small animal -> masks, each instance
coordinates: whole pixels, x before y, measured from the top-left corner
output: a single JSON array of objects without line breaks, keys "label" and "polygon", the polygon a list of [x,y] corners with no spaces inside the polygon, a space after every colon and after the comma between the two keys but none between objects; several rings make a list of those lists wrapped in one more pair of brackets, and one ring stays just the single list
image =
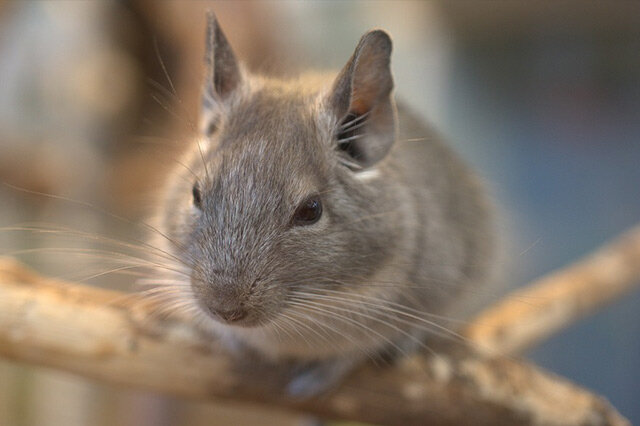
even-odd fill
[{"label": "small animal", "polygon": [[161,236],[157,242],[173,261],[156,282],[175,303],[189,305],[191,312],[224,342],[272,361],[293,362],[297,367],[287,389],[292,395],[307,396],[326,391],[365,359],[389,352],[406,353],[419,347],[430,337],[449,333],[444,321],[469,292],[485,283],[492,265],[492,237],[487,202],[478,179],[429,126],[394,99],[391,65],[392,41],[386,32],[376,28],[363,35],[345,66],[337,73],[306,73],[292,79],[271,78],[250,72],[238,60],[213,14],[209,15],[206,34],[206,77],[202,94],[201,137],[184,141],[186,156],[168,179],[155,213]]}]

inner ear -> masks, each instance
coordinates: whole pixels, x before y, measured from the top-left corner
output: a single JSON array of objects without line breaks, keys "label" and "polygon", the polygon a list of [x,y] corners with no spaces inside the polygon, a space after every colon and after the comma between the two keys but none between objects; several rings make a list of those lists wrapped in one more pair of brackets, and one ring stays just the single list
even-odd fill
[{"label": "inner ear", "polygon": [[[357,141],[365,136],[364,128],[368,114],[368,112],[361,114],[354,112],[349,112],[341,122],[336,131],[336,136],[337,148],[347,156],[358,164],[364,160],[365,154],[361,148]],[[350,168],[356,168],[351,165]]]}]

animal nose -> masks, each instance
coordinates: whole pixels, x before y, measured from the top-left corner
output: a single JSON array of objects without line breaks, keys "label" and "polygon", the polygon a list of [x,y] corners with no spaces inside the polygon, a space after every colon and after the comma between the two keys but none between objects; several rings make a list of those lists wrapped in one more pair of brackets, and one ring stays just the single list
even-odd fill
[{"label": "animal nose", "polygon": [[241,320],[247,316],[247,310],[240,308],[236,309],[230,310],[213,310],[213,313],[218,316],[224,320],[228,322],[233,322]]}]

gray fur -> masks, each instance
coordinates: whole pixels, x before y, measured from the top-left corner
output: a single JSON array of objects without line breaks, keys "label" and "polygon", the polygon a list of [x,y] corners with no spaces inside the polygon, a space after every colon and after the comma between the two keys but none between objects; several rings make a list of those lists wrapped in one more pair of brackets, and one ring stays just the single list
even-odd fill
[{"label": "gray fur", "polygon": [[[395,311],[447,315],[462,298],[463,290],[485,283],[491,261],[491,241],[486,204],[478,181],[429,128],[402,107],[396,110],[392,96],[393,83],[389,66],[391,39],[378,29],[364,35],[352,58],[338,75],[306,75],[287,82],[248,74],[236,61],[214,19],[209,21],[209,34],[221,34],[226,74],[216,70],[217,48],[208,55],[208,79],[217,73],[215,86],[206,81],[204,117],[215,121],[215,132],[199,141],[189,141],[185,163],[196,172],[202,195],[202,208],[193,207],[191,185],[195,178],[182,167],[169,178],[163,202],[158,209],[161,231],[174,242],[165,242],[165,249],[181,259],[188,277],[180,288],[185,300],[191,300],[199,317],[219,334],[274,359],[294,358],[301,361],[345,364],[391,347],[402,349],[419,344],[425,337],[424,324]],[[351,159],[358,167],[345,167],[345,153],[338,149],[336,134],[347,112],[370,113],[358,132],[363,158]],[[319,194],[325,210],[318,224],[292,227],[291,219],[298,205],[312,194]],[[233,87],[222,96],[210,87]]]}]

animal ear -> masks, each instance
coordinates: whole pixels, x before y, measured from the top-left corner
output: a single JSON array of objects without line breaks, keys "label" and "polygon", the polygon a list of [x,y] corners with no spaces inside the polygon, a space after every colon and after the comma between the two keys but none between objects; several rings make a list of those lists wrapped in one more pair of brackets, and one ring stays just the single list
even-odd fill
[{"label": "animal ear", "polygon": [[208,11],[207,18],[205,61],[206,75],[202,99],[201,126],[205,134],[212,134],[219,121],[223,103],[241,83],[241,71],[232,49],[220,27],[214,13]]},{"label": "animal ear", "polygon": [[390,67],[390,57],[393,46],[390,37],[384,30],[372,30],[364,35],[359,42],[353,54],[334,82],[329,98],[329,104],[339,124],[336,130],[336,146],[348,156],[346,164],[353,168],[359,168],[371,166],[386,156],[396,138],[395,109],[392,96],[393,82]]}]

